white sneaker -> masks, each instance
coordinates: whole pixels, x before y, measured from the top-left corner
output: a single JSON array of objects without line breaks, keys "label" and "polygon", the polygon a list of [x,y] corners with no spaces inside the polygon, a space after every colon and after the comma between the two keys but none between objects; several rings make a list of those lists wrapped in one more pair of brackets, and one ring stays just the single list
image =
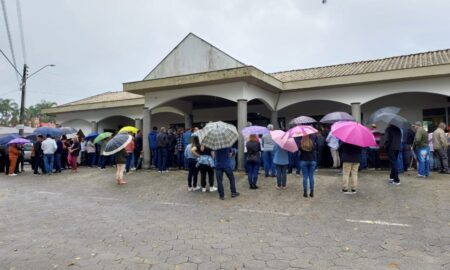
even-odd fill
[{"label": "white sneaker", "polygon": [[197,191],[201,189],[201,188],[197,186],[193,188],[193,191]]},{"label": "white sneaker", "polygon": [[167,173],[170,171],[166,170],[162,172]]},{"label": "white sneaker", "polygon": [[195,190],[191,187],[188,187],[188,191],[191,192]]},{"label": "white sneaker", "polygon": [[10,174],[7,176],[17,176],[17,174],[13,173],[15,174]]},{"label": "white sneaker", "polygon": [[202,188],[202,192],[206,192],[206,188]]},{"label": "white sneaker", "polygon": [[217,190],[217,188],[213,186],[214,187],[210,187],[209,191],[212,192],[218,191]]}]

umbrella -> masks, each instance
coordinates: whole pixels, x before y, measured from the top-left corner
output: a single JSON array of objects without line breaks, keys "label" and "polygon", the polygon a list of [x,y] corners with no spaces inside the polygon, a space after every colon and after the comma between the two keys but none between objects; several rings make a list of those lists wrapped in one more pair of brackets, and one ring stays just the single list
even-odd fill
[{"label": "umbrella", "polygon": [[254,126],[249,126],[242,129],[242,132],[243,136],[248,136],[253,134],[257,135],[261,135],[268,134],[269,132],[269,131],[266,127],[260,126],[256,126],[256,125]]},{"label": "umbrella", "polygon": [[113,135],[113,133],[109,132],[104,132],[100,134],[96,137],[95,136],[94,142],[95,144],[100,142],[105,139]]},{"label": "umbrella", "polygon": [[289,137],[302,137],[311,134],[317,133],[319,131],[317,130],[311,126],[299,125],[300,126],[296,126],[288,130],[287,133]]},{"label": "umbrella", "polygon": [[53,137],[58,137],[63,135],[61,131],[57,128],[45,127],[38,127],[40,128],[36,128],[34,132],[35,135],[40,135],[45,136],[49,135]]},{"label": "umbrella", "polygon": [[0,138],[0,145],[4,145],[8,144],[11,140],[21,137],[17,134],[9,134],[7,135],[6,135]]},{"label": "umbrella", "polygon": [[355,121],[355,119],[349,114],[345,112],[333,112],[324,116],[320,121],[321,123],[325,123],[330,124],[340,121]]},{"label": "umbrella", "polygon": [[377,146],[374,136],[370,130],[362,124],[355,122],[347,122],[341,124],[332,131],[331,130],[332,135],[333,135],[342,141],[349,144],[356,145],[362,147]]},{"label": "umbrella", "polygon": [[400,108],[393,106],[387,106],[389,107],[384,107],[377,110],[369,116],[368,121],[367,119],[367,124],[372,124],[376,122],[374,121],[380,114],[384,113],[388,113],[397,114],[400,112]]},{"label": "umbrella", "polygon": [[124,133],[119,133],[110,140],[106,145],[103,154],[107,156],[117,153],[123,149],[131,142],[133,138],[131,135]]},{"label": "umbrella", "polygon": [[216,122],[208,123],[202,130],[198,132],[198,136],[201,143],[202,144],[214,150],[230,147],[235,143],[239,136],[235,126],[220,121]]},{"label": "umbrella", "polygon": [[312,124],[317,122],[317,121],[311,117],[307,116],[300,116],[296,118],[295,118],[288,123],[291,125],[295,125]]},{"label": "umbrella", "polygon": [[135,134],[137,134],[137,133],[139,129],[135,127],[131,126],[126,126],[122,128],[119,131],[119,133],[126,133],[131,132]]},{"label": "umbrella", "polygon": [[270,133],[274,142],[283,149],[293,153],[299,150],[296,143],[294,139],[289,137],[284,131],[278,130],[273,130],[275,131],[270,131]]},{"label": "umbrella", "polygon": [[96,132],[92,132],[88,134],[85,138],[87,140],[93,139],[97,137],[99,134]]},{"label": "umbrella", "polygon": [[407,129],[411,126],[410,125],[407,119],[403,118],[404,117],[391,113],[380,113],[374,120],[374,122],[381,122],[389,125],[390,124],[391,124],[401,129]]},{"label": "umbrella", "polygon": [[23,144],[30,143],[30,141],[26,139],[22,138],[16,138],[8,142],[8,144]]},{"label": "umbrella", "polygon": [[71,127],[61,127],[60,129],[59,127],[60,132],[64,135],[77,133],[77,130]]},{"label": "umbrella", "polygon": [[337,128],[343,125],[347,125],[345,124],[353,122],[355,121],[337,121],[339,122],[334,122],[336,123],[332,124],[331,129],[330,131],[332,132],[333,131]]}]

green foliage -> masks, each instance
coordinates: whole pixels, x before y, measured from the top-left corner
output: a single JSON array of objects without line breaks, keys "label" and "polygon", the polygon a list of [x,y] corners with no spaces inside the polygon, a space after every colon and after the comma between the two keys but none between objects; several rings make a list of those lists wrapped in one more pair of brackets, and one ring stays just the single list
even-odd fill
[{"label": "green foliage", "polygon": [[[19,118],[20,110],[18,104],[14,101],[10,99],[0,99],[0,126],[16,126],[19,122]],[[46,115],[42,113],[42,110],[57,105],[56,103],[51,101],[41,100],[40,102],[30,107],[25,109],[25,123],[29,122],[34,118],[39,118],[41,122],[51,122],[54,118]]]}]

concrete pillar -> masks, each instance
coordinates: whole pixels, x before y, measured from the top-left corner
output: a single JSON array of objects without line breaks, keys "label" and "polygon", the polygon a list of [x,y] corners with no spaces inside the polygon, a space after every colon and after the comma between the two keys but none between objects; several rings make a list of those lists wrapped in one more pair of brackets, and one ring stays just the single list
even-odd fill
[{"label": "concrete pillar", "polygon": [[361,123],[361,103],[351,103],[352,111],[352,115],[357,122]]},{"label": "concrete pillar", "polygon": [[184,114],[184,117],[185,129],[190,129],[192,126],[192,118],[190,114]]},{"label": "concrete pillar", "polygon": [[91,121],[91,132],[98,132],[98,123],[95,121]]},{"label": "concrete pillar", "polygon": [[270,120],[271,124],[274,126],[274,130],[279,129],[278,120],[278,112],[276,111],[271,111]]},{"label": "concrete pillar", "polygon": [[135,127],[139,129],[140,130],[142,130],[143,126],[143,119],[137,118],[135,120]]},{"label": "concrete pillar", "polygon": [[241,99],[237,101],[237,128],[239,133],[238,146],[238,169],[240,170],[244,170],[245,166],[244,148],[244,144],[245,144],[244,138],[241,133],[241,130],[246,126],[247,122],[247,100]]},{"label": "concrete pillar", "polygon": [[148,134],[150,133],[151,129],[151,112],[148,108],[144,108],[143,111],[143,125],[142,130],[143,128],[143,135],[142,133],[143,139],[143,146],[144,156],[143,163],[142,165],[144,169],[149,169],[150,167],[150,150],[148,138]]}]

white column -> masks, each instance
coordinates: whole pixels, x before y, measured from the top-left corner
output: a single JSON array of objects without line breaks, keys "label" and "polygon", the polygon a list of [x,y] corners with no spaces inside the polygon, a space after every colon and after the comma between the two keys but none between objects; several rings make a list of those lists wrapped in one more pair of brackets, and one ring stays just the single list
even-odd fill
[{"label": "white column", "polygon": [[184,118],[185,128],[186,130],[191,128],[192,126],[192,118],[190,114],[184,114]]},{"label": "white column", "polygon": [[276,129],[279,129],[278,120],[278,112],[276,111],[271,111],[270,119],[272,126],[273,124],[274,130]]},{"label": "white column", "polygon": [[357,122],[361,123],[361,103],[351,103],[352,111],[352,115]]},{"label": "white column", "polygon": [[135,120],[135,127],[139,129],[140,130],[142,130],[143,126],[143,119],[137,118]]},{"label": "white column", "polygon": [[95,121],[91,121],[91,132],[98,132],[98,123]]},{"label": "white column", "polygon": [[143,111],[143,134],[142,132],[143,140],[143,146],[144,156],[143,165],[142,165],[144,169],[149,169],[150,167],[150,150],[148,138],[148,134],[150,133],[151,129],[151,112],[148,108],[144,108]]},{"label": "white column", "polygon": [[238,169],[240,170],[244,170],[245,166],[244,149],[244,142],[245,144],[244,138],[241,134],[241,130],[246,126],[247,122],[247,100],[242,99],[237,101],[237,124],[238,124],[237,128],[239,133],[238,146]]}]

